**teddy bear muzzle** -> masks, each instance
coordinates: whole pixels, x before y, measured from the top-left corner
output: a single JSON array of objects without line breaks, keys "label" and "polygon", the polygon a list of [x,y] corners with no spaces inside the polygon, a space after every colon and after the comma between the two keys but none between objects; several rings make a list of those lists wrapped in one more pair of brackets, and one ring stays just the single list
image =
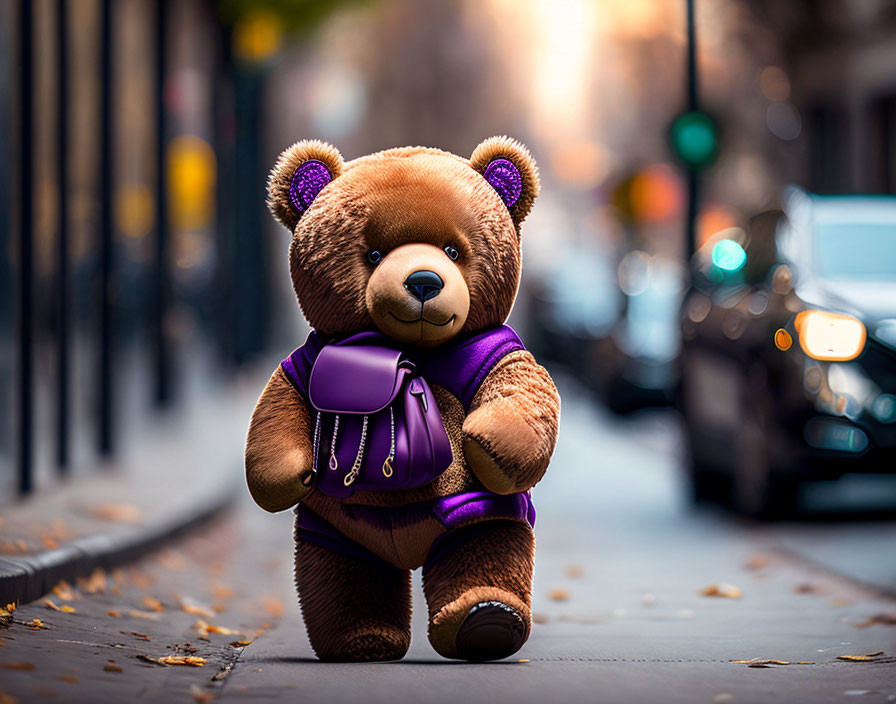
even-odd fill
[{"label": "teddy bear muzzle", "polygon": [[428,347],[442,344],[457,335],[467,320],[470,304],[469,289],[460,268],[443,250],[431,244],[409,243],[393,249],[378,262],[367,283],[366,302],[371,319],[380,331],[403,343]]}]

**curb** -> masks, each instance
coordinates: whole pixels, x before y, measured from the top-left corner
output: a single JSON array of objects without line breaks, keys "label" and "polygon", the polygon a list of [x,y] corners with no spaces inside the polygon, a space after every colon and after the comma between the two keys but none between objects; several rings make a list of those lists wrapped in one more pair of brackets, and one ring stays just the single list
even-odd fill
[{"label": "curb", "polygon": [[241,484],[234,481],[220,488],[217,492],[175,515],[116,533],[95,534],[74,540],[57,549],[30,556],[0,558],[0,606],[13,602],[21,605],[35,600],[47,593],[62,580],[73,582],[79,577],[87,577],[96,567],[109,568],[136,560],[172,540],[212,519],[236,502]]}]

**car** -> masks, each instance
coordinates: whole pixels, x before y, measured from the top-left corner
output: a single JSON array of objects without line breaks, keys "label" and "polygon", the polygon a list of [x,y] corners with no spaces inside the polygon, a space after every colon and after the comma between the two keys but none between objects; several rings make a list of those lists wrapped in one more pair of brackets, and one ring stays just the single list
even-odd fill
[{"label": "car", "polygon": [[783,211],[768,211],[752,217],[746,229],[733,228],[715,236],[698,250],[692,285],[684,296],[681,313],[681,380],[676,401],[683,416],[691,492],[696,499],[728,499],[739,512],[760,518],[791,515],[798,506],[799,487],[805,482],[837,478],[849,472],[896,472],[896,196],[822,196],[791,188],[785,193]]}]

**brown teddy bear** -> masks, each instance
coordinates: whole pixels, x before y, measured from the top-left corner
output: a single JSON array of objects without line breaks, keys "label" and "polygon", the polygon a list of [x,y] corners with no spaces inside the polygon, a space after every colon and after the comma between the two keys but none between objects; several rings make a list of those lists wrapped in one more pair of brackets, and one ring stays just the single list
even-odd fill
[{"label": "brown teddy bear", "polygon": [[272,513],[296,506],[296,586],[311,644],[320,659],[342,661],[395,660],[405,656],[411,639],[411,570],[422,567],[431,645],[444,657],[480,661],[509,657],[530,635],[534,510],[528,492],[544,475],[556,442],[561,403],[552,380],[505,323],[515,299],[521,270],[520,226],[540,189],[536,164],[524,146],[505,136],[482,141],[469,159],[431,148],[395,148],[345,162],[334,146],[318,141],[300,141],[282,153],[269,176],[269,205],[276,218],[293,233],[289,255],[294,291],[314,332],[274,371],[253,412],[246,445],[247,482],[254,500]]}]

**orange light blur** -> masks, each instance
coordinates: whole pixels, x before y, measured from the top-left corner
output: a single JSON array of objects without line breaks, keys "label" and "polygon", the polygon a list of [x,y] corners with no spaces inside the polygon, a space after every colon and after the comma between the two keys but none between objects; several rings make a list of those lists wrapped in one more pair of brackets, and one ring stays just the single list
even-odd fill
[{"label": "orange light blur", "polygon": [[786,351],[790,349],[793,341],[791,336],[787,331],[782,328],[779,328],[774,335],[774,343],[779,350]]}]

